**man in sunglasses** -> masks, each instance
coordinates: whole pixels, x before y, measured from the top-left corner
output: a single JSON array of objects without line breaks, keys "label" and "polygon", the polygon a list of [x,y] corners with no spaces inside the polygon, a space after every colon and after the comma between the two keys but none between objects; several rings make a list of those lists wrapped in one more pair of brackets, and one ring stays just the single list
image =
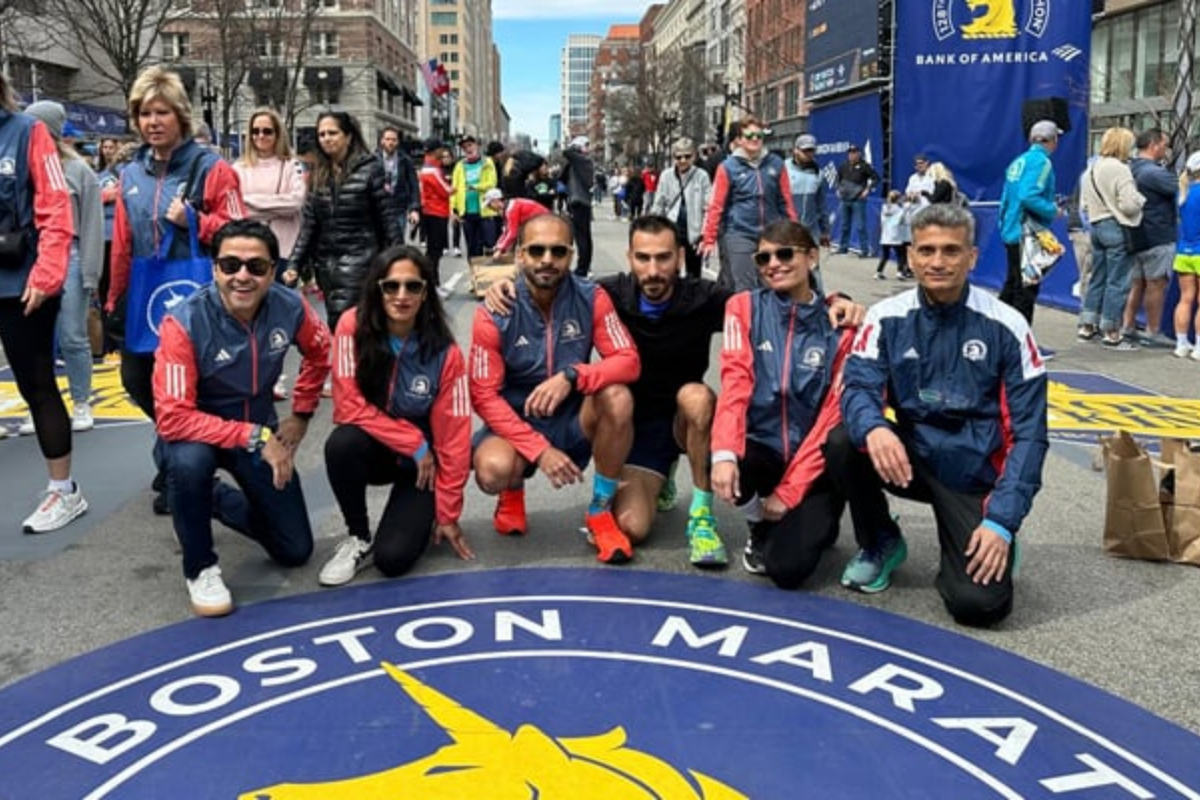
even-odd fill
[{"label": "man in sunglasses", "polygon": [[837,167],[837,194],[839,201],[840,239],[838,253],[848,254],[852,232],[857,238],[860,258],[871,258],[871,247],[867,219],[868,196],[874,186],[879,183],[879,176],[870,164],[863,159],[861,150],[858,145],[853,143],[848,147],[847,160]]},{"label": "man in sunglasses", "polygon": [[[545,214],[526,220],[517,234],[517,257],[520,274],[511,315],[500,315],[480,306],[474,319],[469,371],[471,402],[486,427],[476,434],[473,464],[478,485],[485,493],[499,496],[494,518],[495,530],[502,535],[524,535],[527,529],[523,485],[540,468],[556,488],[580,482],[589,459],[596,461],[592,500],[584,521],[600,562],[621,564],[632,558],[632,546],[610,510],[632,438],[633,399],[627,386],[639,377],[641,360],[606,291],[569,273],[573,241],[570,223],[555,215]],[[600,361],[590,361],[593,348],[600,354]]]},{"label": "man in sunglasses", "polygon": [[[220,616],[233,611],[232,596],[223,581],[213,545],[212,518],[258,542],[278,564],[297,567],[309,559],[313,545],[312,530],[293,457],[316,408],[329,370],[330,332],[301,295],[273,282],[280,249],[274,233],[262,222],[237,219],[222,226],[212,238],[214,281],[177,305],[162,323],[153,379],[158,432],[166,444],[173,525],[183,553],[183,570],[193,610],[199,616]],[[293,393],[291,416],[278,420],[272,390],[292,343],[302,352],[302,362]],[[213,480],[219,468],[230,474],[238,488]]]},{"label": "man in sunglasses", "polygon": [[733,125],[733,151],[719,166],[714,177],[711,199],[705,215],[704,231],[699,253],[706,257],[719,247],[720,261],[720,282],[736,291],[749,290],[758,286],[758,272],[751,257],[757,248],[759,233],[770,224],[785,219],[797,220],[788,175],[783,159],[766,149],[764,125],[755,117],[746,117]]}]

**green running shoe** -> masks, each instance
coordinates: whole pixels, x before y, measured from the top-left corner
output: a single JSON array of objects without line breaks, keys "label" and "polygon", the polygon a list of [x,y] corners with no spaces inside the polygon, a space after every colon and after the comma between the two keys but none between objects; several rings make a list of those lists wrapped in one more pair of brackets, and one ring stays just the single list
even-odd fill
[{"label": "green running shoe", "polygon": [[880,539],[877,546],[868,550],[860,549],[846,566],[841,577],[841,585],[847,588],[869,594],[881,592],[889,587],[891,573],[907,559],[907,546],[902,534]]},{"label": "green running shoe", "polygon": [[692,565],[702,568],[724,568],[728,563],[728,555],[724,544],[716,530],[715,521],[709,508],[702,507],[689,516],[686,533],[689,545],[689,560]]},{"label": "green running shoe", "polygon": [[674,470],[672,469],[661,488],[656,500],[656,508],[659,513],[663,513],[673,510],[677,504],[677,488],[674,477]]}]

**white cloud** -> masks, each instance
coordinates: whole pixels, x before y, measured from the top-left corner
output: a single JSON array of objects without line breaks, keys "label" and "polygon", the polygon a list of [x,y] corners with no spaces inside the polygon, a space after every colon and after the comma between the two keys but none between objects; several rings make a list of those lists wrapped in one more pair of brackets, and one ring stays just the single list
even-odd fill
[{"label": "white cloud", "polygon": [[566,3],[561,0],[493,0],[493,18],[498,19],[535,19],[539,20],[588,18],[593,19],[619,19],[626,18],[631,22],[636,22],[642,17],[649,5],[649,0],[570,0]]}]

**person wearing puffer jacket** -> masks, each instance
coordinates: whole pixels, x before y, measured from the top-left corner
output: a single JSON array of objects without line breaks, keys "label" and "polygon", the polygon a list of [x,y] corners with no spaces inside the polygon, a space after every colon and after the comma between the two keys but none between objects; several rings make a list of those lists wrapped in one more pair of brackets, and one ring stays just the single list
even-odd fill
[{"label": "person wearing puffer jacket", "polygon": [[325,299],[328,326],[333,331],[341,314],[358,303],[370,261],[375,253],[402,240],[391,197],[387,194],[383,164],[369,151],[356,120],[345,111],[325,111],[318,118],[316,164],[303,210],[302,226],[292,254],[293,264],[299,276],[305,279],[314,275]]}]

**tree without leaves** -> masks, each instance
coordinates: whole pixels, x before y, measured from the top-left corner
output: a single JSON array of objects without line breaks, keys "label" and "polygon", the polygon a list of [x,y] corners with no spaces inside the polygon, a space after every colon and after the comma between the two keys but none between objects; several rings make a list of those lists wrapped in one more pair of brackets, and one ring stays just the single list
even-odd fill
[{"label": "tree without leaves", "polygon": [[123,96],[127,96],[137,76],[143,69],[159,60],[155,47],[163,28],[175,15],[171,0],[44,0],[44,11],[59,24],[50,26],[50,34],[79,57],[101,80],[117,88]]}]

